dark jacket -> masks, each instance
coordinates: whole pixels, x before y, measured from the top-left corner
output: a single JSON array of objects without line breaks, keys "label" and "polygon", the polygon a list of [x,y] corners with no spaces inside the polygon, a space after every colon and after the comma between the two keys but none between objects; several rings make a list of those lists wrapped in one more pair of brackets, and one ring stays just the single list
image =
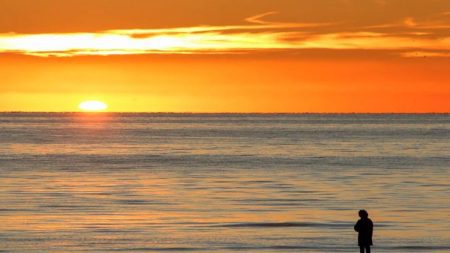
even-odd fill
[{"label": "dark jacket", "polygon": [[364,246],[373,245],[372,239],[373,229],[373,222],[368,218],[362,218],[355,224],[354,228],[358,233],[358,245],[360,246]]}]

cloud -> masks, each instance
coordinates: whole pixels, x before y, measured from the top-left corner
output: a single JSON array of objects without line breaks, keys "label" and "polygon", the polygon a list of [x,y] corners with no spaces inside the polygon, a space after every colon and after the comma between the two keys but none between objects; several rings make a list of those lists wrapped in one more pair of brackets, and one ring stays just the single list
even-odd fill
[{"label": "cloud", "polygon": [[450,57],[450,51],[448,52],[442,52],[424,51],[412,51],[410,52],[401,53],[403,57],[411,58],[430,57]]},{"label": "cloud", "polygon": [[416,27],[417,25],[417,24],[413,18],[412,17],[409,17],[405,18],[403,22],[405,26],[410,27]]},{"label": "cloud", "polygon": [[270,12],[268,12],[256,15],[245,19],[246,21],[250,23],[263,24],[274,24],[271,22],[269,22],[261,20],[262,18],[267,16],[270,15],[276,14],[279,12],[272,11]]},{"label": "cloud", "polygon": [[[378,24],[364,27],[367,29],[388,28],[408,29],[411,30],[411,29],[420,30],[432,30],[449,29],[450,27],[450,22],[446,21],[442,19],[437,19],[432,21],[422,22],[417,21],[414,17],[406,17],[401,20],[397,22],[388,23],[382,24]],[[441,16],[445,16],[446,14],[447,13],[442,13],[438,15]]]},{"label": "cloud", "polygon": [[[440,37],[430,36],[425,32],[398,33],[378,32],[371,32],[371,27],[361,31],[341,32],[337,31],[325,32],[318,32],[318,28],[331,27],[333,24],[315,23],[288,23],[263,21],[264,17],[276,14],[276,12],[268,12],[247,18],[248,25],[210,26],[184,27],[161,29],[133,29],[111,30],[89,33],[32,34],[18,34],[12,33],[0,34],[0,53],[14,53],[45,57],[67,57],[83,55],[117,55],[140,54],[206,54],[254,52],[273,50],[324,49],[359,50],[401,50],[400,55],[410,58],[410,54],[403,52],[422,52],[430,50],[441,50],[444,57],[449,55],[445,52],[450,50],[450,37]],[[414,28],[422,26],[412,18],[406,18],[401,25]]]}]

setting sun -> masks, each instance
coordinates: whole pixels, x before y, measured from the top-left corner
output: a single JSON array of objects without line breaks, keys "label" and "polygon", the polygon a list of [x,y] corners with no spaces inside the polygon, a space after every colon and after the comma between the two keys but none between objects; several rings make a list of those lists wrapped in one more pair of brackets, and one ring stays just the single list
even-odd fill
[{"label": "setting sun", "polygon": [[98,101],[85,101],[81,103],[80,103],[79,107],[82,111],[86,111],[93,112],[102,111],[106,110],[108,106],[104,102]]}]

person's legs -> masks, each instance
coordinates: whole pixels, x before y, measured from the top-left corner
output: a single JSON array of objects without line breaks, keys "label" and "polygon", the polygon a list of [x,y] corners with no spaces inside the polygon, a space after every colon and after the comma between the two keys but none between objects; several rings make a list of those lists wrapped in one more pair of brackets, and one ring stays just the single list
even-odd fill
[{"label": "person's legs", "polygon": [[370,245],[367,245],[366,248],[366,253],[370,253],[371,252]]},{"label": "person's legs", "polygon": [[360,253],[364,253],[364,246],[360,246]]}]

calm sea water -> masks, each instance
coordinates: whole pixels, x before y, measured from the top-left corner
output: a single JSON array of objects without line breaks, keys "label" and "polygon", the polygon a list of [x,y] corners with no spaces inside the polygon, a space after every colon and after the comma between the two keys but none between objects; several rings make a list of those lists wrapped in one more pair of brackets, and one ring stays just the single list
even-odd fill
[{"label": "calm sea water", "polygon": [[353,230],[359,208],[367,209],[375,224],[374,252],[450,252],[450,115],[320,115],[144,114],[112,114],[94,115],[72,114],[25,114],[3,113],[0,117],[0,252],[168,252],[357,252],[356,234]]}]

